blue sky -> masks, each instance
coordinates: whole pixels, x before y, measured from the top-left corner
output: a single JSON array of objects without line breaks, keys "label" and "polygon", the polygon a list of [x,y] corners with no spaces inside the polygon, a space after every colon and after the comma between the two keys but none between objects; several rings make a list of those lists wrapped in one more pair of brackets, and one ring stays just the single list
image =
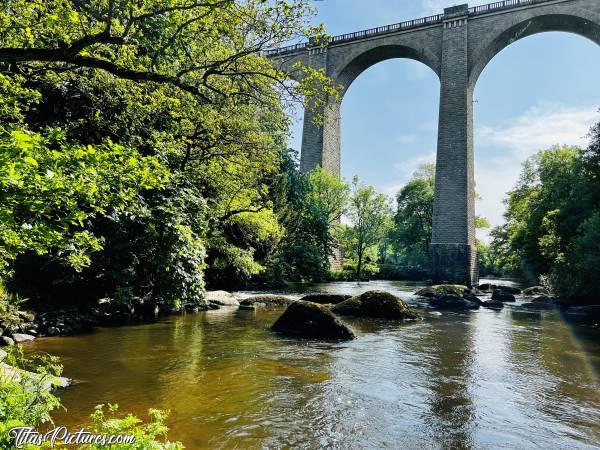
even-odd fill
[{"label": "blue sky", "polygon": [[[491,61],[480,77],[475,92],[475,174],[478,192],[482,198],[477,204],[477,213],[488,218],[493,225],[501,224],[504,207],[502,200],[517,179],[523,161],[538,150],[556,144],[586,145],[586,136],[592,123],[599,120],[600,96],[600,47],[582,37],[565,33],[543,33],[520,40],[506,48]],[[439,99],[439,80],[430,69],[418,62],[404,59],[394,59],[377,64],[359,76],[345,95],[342,106],[342,176],[349,180],[354,174],[388,195],[394,195],[421,163],[435,161]],[[313,3],[319,12],[315,21],[324,23],[328,33],[335,35],[402,21],[443,12],[443,8],[457,3],[450,0],[325,0]],[[291,145],[299,150],[301,124],[299,120]],[[470,6],[489,3],[485,1],[471,2]]]}]

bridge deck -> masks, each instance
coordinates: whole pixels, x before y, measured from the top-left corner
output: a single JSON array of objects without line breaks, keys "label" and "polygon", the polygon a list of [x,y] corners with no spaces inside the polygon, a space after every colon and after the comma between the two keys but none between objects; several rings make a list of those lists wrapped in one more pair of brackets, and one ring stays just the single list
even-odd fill
[{"label": "bridge deck", "polygon": [[[443,14],[415,19],[403,22],[335,36],[331,36],[329,46],[342,43],[360,40],[365,38],[425,27],[442,23],[447,17]],[[504,0],[484,5],[472,7],[468,9],[468,17],[477,16],[520,7],[534,5],[553,1],[557,0]],[[293,53],[307,49],[311,47],[310,41],[279,48],[264,51],[264,55],[270,57]]]}]

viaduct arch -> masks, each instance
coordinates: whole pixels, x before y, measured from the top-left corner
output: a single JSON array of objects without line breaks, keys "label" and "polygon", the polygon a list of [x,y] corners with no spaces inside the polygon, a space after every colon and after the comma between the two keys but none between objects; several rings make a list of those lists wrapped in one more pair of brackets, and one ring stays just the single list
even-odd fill
[{"label": "viaduct arch", "polygon": [[[433,233],[430,248],[431,275],[433,280],[473,285],[478,279],[475,237],[475,201],[473,155],[473,91],[480,74],[497,53],[515,41],[534,34],[550,31],[560,31],[578,34],[600,45],[600,0],[504,0],[495,3],[471,8],[466,4],[446,8],[443,14],[333,37],[327,46],[314,47],[307,43],[268,51],[267,55],[285,70],[290,70],[296,62],[324,71],[332,80],[341,86],[342,96],[353,81],[366,69],[379,62],[393,58],[408,58],[422,62],[432,69],[441,80]],[[318,126],[313,120],[315,112],[305,111],[301,153],[301,170],[310,170],[318,165],[340,175],[340,101],[331,100],[319,113],[326,119]]]}]

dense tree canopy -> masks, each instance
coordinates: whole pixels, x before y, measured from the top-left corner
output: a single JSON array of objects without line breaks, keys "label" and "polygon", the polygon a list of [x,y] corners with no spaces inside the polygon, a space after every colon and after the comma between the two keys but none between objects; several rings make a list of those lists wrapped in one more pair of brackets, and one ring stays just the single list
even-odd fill
[{"label": "dense tree canopy", "polygon": [[501,261],[505,268],[524,273],[532,277],[544,276],[549,285],[565,300],[576,301],[592,301],[598,297],[597,268],[600,261],[600,208],[597,195],[598,187],[597,145],[599,129],[597,125],[592,131],[592,143],[586,151],[576,147],[555,147],[541,151],[524,163],[519,182],[507,197],[506,224],[494,231],[492,245],[502,254]]},{"label": "dense tree canopy", "polygon": [[394,226],[390,231],[390,241],[396,258],[405,265],[426,267],[432,228],[435,180],[435,166],[431,164],[426,164],[419,167],[412,177],[398,193],[396,198],[397,207],[394,219]]},{"label": "dense tree canopy", "polygon": [[[262,55],[262,51],[298,39],[322,34],[320,29],[310,26],[311,10],[308,1],[218,0],[99,0],[84,2],[74,0],[32,1],[14,0],[0,5],[0,72],[2,141],[7,159],[22,158],[16,169],[33,181],[10,191],[12,204],[21,204],[17,215],[3,225],[2,259],[13,276],[11,286],[31,297],[66,297],[64,292],[78,292],[95,299],[103,296],[128,302],[135,299],[180,305],[201,300],[204,270],[208,264],[209,281],[246,279],[262,272],[285,232],[274,206],[273,187],[280,170],[290,123],[287,113],[293,102],[302,101],[316,106],[335,90],[322,72],[298,66],[296,74],[287,74]],[[13,173],[2,172],[4,181],[16,187]],[[33,272],[41,281],[33,288],[26,281]],[[38,220],[54,208],[60,214],[49,214],[45,225]],[[41,201],[46,209],[31,212]],[[55,206],[50,199],[64,194]],[[61,180],[68,180],[67,186],[56,187]],[[37,143],[29,148],[25,137]],[[36,227],[26,226],[35,219]]]}]

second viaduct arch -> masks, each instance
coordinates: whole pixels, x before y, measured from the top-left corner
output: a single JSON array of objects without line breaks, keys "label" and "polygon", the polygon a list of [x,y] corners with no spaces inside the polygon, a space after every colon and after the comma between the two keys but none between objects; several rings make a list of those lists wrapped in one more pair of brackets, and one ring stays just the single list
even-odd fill
[{"label": "second viaduct arch", "polygon": [[[408,58],[423,62],[440,77],[440,101],[433,233],[430,248],[432,278],[436,281],[444,281],[471,285],[478,280],[475,239],[475,201],[473,155],[473,91],[480,74],[493,57],[510,44],[527,36],[548,31],[563,31],[581,35],[600,45],[600,2],[596,0],[504,0],[470,9],[466,4],[444,9],[445,14],[336,37],[327,47],[310,48],[308,44],[274,50],[269,55],[282,62],[284,68],[297,61],[315,68],[324,69],[327,75],[341,85],[342,96],[359,74],[376,63],[393,58]],[[305,113],[301,155],[301,170],[309,170],[318,165],[340,175],[340,138],[339,101],[332,101],[319,112],[325,117],[322,125],[316,125],[311,110]]]}]

